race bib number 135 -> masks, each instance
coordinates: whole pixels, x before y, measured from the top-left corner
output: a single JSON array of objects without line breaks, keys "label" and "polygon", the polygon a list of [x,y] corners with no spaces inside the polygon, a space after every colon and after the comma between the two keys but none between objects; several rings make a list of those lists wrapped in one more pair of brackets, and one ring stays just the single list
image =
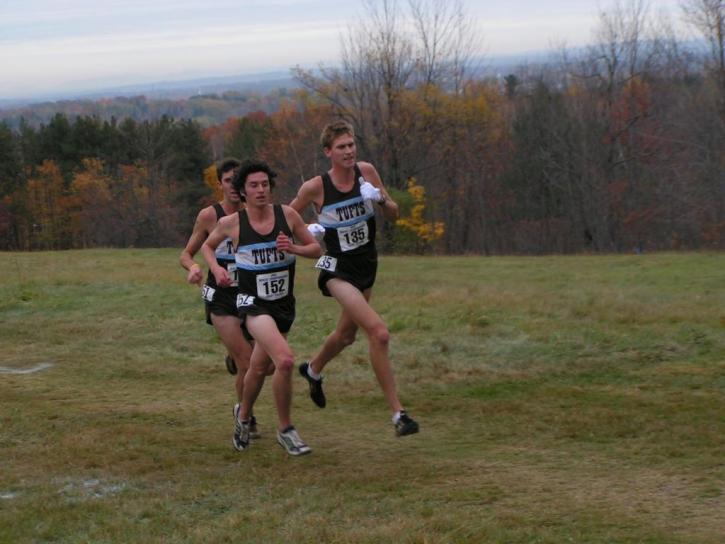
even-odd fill
[{"label": "race bib number 135", "polygon": [[337,258],[326,255],[321,256],[315,264],[315,268],[328,271],[329,272],[333,272],[336,270]]},{"label": "race bib number 135", "polygon": [[342,227],[337,229],[339,239],[340,249],[343,251],[349,251],[367,243],[369,239],[368,226],[366,221],[362,221],[348,227]]}]

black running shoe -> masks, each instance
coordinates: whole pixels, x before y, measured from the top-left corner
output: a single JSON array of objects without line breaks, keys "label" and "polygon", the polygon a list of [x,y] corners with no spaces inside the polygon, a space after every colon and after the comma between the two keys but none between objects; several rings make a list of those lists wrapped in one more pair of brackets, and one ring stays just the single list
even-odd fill
[{"label": "black running shoe", "polygon": [[398,420],[395,424],[395,432],[396,436],[403,436],[413,434],[419,432],[419,427],[418,423],[408,416],[405,411],[401,411],[400,416]]},{"label": "black running shoe", "polygon": [[225,358],[225,362],[226,368],[229,373],[233,375],[237,375],[237,369],[236,364],[232,356],[228,354],[227,354]]},{"label": "black running shoe", "polygon": [[250,446],[250,422],[248,421],[244,422],[239,420],[240,404],[235,404],[233,411],[234,420],[235,424],[233,438],[233,445],[236,450],[241,451],[245,451]]},{"label": "black running shoe", "polygon": [[326,399],[322,387],[323,378],[316,380],[308,375],[309,362],[305,362],[300,365],[299,369],[299,373],[307,380],[309,385],[310,397],[312,400],[318,407],[323,408],[326,406]]}]

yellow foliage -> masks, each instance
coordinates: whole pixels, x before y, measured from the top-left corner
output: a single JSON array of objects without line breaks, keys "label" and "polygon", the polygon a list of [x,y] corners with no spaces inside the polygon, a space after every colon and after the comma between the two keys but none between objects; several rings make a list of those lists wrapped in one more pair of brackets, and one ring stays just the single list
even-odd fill
[{"label": "yellow foliage", "polygon": [[70,188],[71,197],[74,197],[74,204],[81,201],[82,207],[94,205],[104,206],[111,200],[111,196],[109,186],[109,180],[103,173],[103,164],[101,160],[97,159],[83,159],[81,169],[75,173]]},{"label": "yellow foliage", "polygon": [[223,198],[223,196],[220,184],[218,180],[216,166],[217,165],[213,164],[206,168],[203,173],[203,178],[205,183],[213,192],[213,198],[217,201],[221,201]]},{"label": "yellow foliage", "polygon": [[34,237],[39,246],[48,249],[55,249],[60,247],[60,241],[67,238],[68,216],[68,200],[63,191],[63,181],[59,167],[51,160],[46,160],[38,167],[36,176],[28,180],[27,189],[27,205],[30,212]]},{"label": "yellow foliage", "polygon": [[396,225],[411,230],[422,242],[432,242],[441,238],[445,231],[445,226],[443,222],[426,222],[424,218],[425,206],[425,188],[416,184],[415,178],[409,178],[407,185],[407,191],[412,197],[414,203],[409,216],[400,218],[396,221]]},{"label": "yellow foliage", "polygon": [[575,81],[569,83],[565,90],[565,94],[571,98],[577,98],[585,96],[586,90],[582,85]]},{"label": "yellow foliage", "polygon": [[103,173],[104,166],[102,160],[95,158],[82,159],[81,167],[76,171],[70,185],[67,199],[69,220],[69,227],[74,246],[85,247],[92,244],[95,230],[105,221],[104,212],[111,204],[113,200],[110,187],[111,179]]},{"label": "yellow foliage", "polygon": [[[148,168],[140,165],[121,165],[121,174],[120,181],[126,188],[126,195],[127,201],[122,205],[137,209],[144,209],[148,204],[151,195],[147,180],[149,176]],[[161,191],[157,190],[160,196]]]}]

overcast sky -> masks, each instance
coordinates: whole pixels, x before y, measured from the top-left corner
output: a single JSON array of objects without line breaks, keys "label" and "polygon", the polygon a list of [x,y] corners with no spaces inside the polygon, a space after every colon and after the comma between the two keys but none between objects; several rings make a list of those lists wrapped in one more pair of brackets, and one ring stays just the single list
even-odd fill
[{"label": "overcast sky", "polygon": [[[0,0],[0,98],[20,98],[43,94],[96,89],[121,85],[281,70],[297,65],[334,64],[339,58],[340,33],[363,12],[363,0]],[[589,42],[600,8],[610,5],[613,0],[466,0],[466,6],[482,37],[481,52],[489,57],[549,49],[552,44],[583,45]],[[656,0],[650,3],[658,9],[670,9],[675,16],[678,0]]]}]

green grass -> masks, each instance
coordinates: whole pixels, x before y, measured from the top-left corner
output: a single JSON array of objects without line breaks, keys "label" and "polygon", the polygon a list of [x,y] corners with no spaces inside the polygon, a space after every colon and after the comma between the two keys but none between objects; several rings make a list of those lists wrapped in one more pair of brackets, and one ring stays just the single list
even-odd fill
[{"label": "green grass", "polygon": [[[264,436],[242,455],[231,448],[233,384],[213,329],[204,324],[201,298],[176,264],[177,250],[95,250],[0,255],[0,367],[22,369],[49,362],[53,367],[30,374],[0,373],[0,542],[136,542],[565,543],[721,543],[725,527],[725,254],[657,254],[638,256],[513,257],[383,257],[373,301],[393,332],[391,351],[401,398],[422,426],[420,435],[396,439],[361,338],[328,367],[326,375],[327,409],[313,407],[300,380],[295,380],[294,420],[314,453],[301,459],[289,458],[273,439],[274,411],[268,384],[255,407]],[[310,261],[299,261],[297,286],[298,317],[289,339],[299,361],[312,354],[337,321],[336,303],[319,295]]]}]

